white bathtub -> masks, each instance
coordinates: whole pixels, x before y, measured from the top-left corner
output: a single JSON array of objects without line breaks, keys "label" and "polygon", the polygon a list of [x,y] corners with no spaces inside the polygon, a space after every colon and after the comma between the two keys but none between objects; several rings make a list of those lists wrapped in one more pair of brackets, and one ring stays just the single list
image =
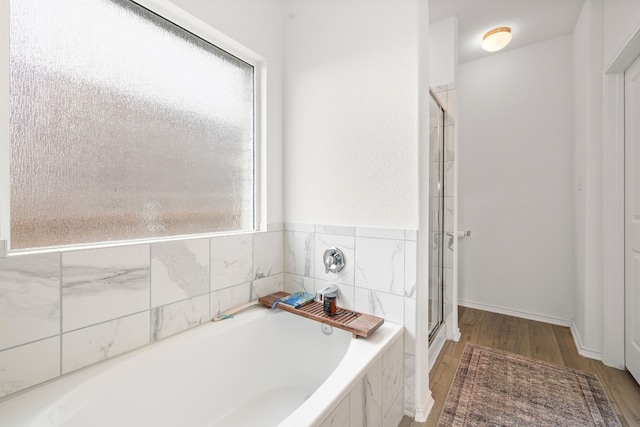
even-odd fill
[{"label": "white bathtub", "polygon": [[[366,380],[369,369],[382,363],[382,355],[392,347],[401,349],[402,326],[386,323],[368,339],[353,339],[351,334],[334,328],[331,335],[324,335],[319,323],[287,313],[257,307],[222,322],[210,323],[128,354],[60,378],[0,402],[0,426],[124,427],[197,426],[318,426],[330,417],[345,418],[344,409],[336,410],[354,388]],[[376,407],[363,408],[360,418],[370,416],[367,411],[388,411],[391,405],[371,400]],[[401,381],[402,367],[386,368],[386,376],[395,376],[394,381]],[[360,422],[351,414],[345,425]],[[388,359],[398,365],[398,351],[393,351],[396,356]]]}]

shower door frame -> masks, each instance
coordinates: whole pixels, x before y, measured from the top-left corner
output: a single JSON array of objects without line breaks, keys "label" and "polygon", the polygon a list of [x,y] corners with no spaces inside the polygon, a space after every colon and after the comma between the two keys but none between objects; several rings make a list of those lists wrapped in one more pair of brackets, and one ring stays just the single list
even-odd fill
[{"label": "shower door frame", "polygon": [[[433,342],[435,338],[441,330],[445,322],[445,251],[444,253],[446,232],[445,231],[445,190],[446,186],[445,177],[445,117],[446,110],[435,92],[430,87],[429,92],[430,96],[439,108],[440,112],[439,118],[440,122],[438,128],[442,130],[438,133],[440,147],[438,163],[439,165],[439,180],[441,184],[438,190],[438,216],[437,221],[438,229],[429,232],[431,233],[439,233],[438,239],[439,243],[439,254],[437,263],[431,263],[431,269],[437,264],[438,273],[437,278],[438,284],[439,318],[436,325],[431,329],[431,324],[432,304],[428,301],[429,313],[428,317],[429,327],[428,335],[429,345]],[[431,282],[429,282],[429,295],[432,296],[432,292]],[[430,158],[429,168],[433,163]],[[430,273],[429,278],[433,277]]]}]

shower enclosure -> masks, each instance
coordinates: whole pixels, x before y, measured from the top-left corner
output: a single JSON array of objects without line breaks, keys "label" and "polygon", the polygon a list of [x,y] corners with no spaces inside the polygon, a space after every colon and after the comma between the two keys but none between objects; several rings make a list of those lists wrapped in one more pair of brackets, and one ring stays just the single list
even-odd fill
[{"label": "shower enclosure", "polygon": [[430,343],[438,332],[444,321],[445,249],[445,165],[445,109],[435,93],[430,89],[430,149],[429,210],[430,231],[429,260],[429,337]]}]

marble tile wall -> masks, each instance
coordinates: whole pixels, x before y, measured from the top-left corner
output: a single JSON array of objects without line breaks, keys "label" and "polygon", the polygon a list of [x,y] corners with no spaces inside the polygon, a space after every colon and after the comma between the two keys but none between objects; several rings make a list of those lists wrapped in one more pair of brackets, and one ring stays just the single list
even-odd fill
[{"label": "marble tile wall", "polygon": [[[355,396],[350,403],[350,420],[356,413],[352,407],[364,405],[376,414],[412,409],[413,357],[415,343],[416,231],[300,224],[285,224],[284,231],[275,231],[48,254],[16,256],[0,260],[0,398],[61,375],[137,348],[205,322],[220,312],[278,290],[314,292],[336,282],[340,288],[339,305],[375,315],[405,325],[405,336],[373,372],[366,389],[374,392],[359,403]],[[328,246],[337,246],[345,252],[346,268],[338,274],[325,273],[321,257]],[[390,357],[401,360],[400,364],[385,362]]]},{"label": "marble tile wall", "polygon": [[284,288],[284,255],[282,226],[276,224],[275,231],[66,252],[32,255],[21,255],[0,259],[0,398],[89,365],[126,352],[208,321],[218,313],[261,296]]},{"label": "marble tile wall", "polygon": [[[417,232],[413,230],[370,228],[284,223],[284,289],[288,292],[301,291],[316,292],[335,282],[339,287],[338,306],[374,315],[405,326],[404,346],[400,354],[404,364],[411,365],[411,369],[402,369],[404,377],[399,381],[400,387],[405,387],[404,401],[397,403],[409,412],[413,411],[413,363],[415,353]],[[323,252],[332,245],[344,251],[345,267],[338,274],[326,273],[322,260]]]},{"label": "marble tile wall", "polygon": [[398,425],[403,415],[403,346],[402,339],[398,339],[373,365],[356,384],[345,398],[341,401],[327,418],[319,425],[322,427],[394,427]]}]

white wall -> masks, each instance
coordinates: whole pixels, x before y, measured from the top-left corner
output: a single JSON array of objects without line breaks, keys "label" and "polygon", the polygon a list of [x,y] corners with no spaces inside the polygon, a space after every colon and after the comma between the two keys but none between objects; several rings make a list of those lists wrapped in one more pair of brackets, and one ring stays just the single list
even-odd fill
[{"label": "white wall", "polygon": [[452,16],[429,24],[429,79],[431,87],[435,87],[448,84],[455,81],[457,62],[458,64],[458,24],[456,16]]},{"label": "white wall", "polygon": [[636,0],[607,0],[603,2],[604,10],[603,14],[604,18],[604,60],[605,64],[610,64],[616,54],[622,49],[623,45],[632,35],[634,29],[640,25],[640,2]]},{"label": "white wall", "polygon": [[286,48],[285,95],[284,211],[286,222],[416,229],[418,225],[418,46],[418,21],[416,0],[389,1],[329,0],[320,2],[313,0],[287,1],[285,41]]},{"label": "white wall", "polygon": [[[584,5],[573,32],[573,101],[575,142],[574,151],[574,182],[573,197],[574,201],[575,265],[575,297],[574,326],[572,330],[580,351],[593,357],[598,357],[602,350],[602,149],[602,2],[598,0],[588,0]],[[577,188],[580,182],[583,189]]]},{"label": "white wall", "polygon": [[267,191],[266,210],[267,218],[260,218],[265,223],[274,223],[283,221],[283,160],[282,156],[283,144],[283,110],[282,103],[283,91],[284,5],[283,0],[211,0],[206,2],[197,0],[170,0],[175,4],[265,58],[267,63],[267,115],[266,130],[267,148],[266,167]]},{"label": "white wall", "polygon": [[[428,229],[428,121],[428,5],[421,0],[291,0],[286,2],[285,45],[285,86],[284,209],[286,223],[319,224],[397,229]],[[411,354],[406,369],[415,369],[415,394],[411,384],[405,396],[408,413],[424,420],[433,401],[428,386],[427,334],[428,267],[428,233],[419,233],[417,245],[419,260],[415,295],[417,308],[405,307],[405,325],[416,331],[415,364]]]},{"label": "white wall", "polygon": [[459,265],[459,303],[567,324],[573,316],[573,243],[572,192],[573,168],[572,129],[571,36],[566,36],[459,65],[458,69],[459,211],[459,228],[471,230],[471,237],[460,240]]}]

